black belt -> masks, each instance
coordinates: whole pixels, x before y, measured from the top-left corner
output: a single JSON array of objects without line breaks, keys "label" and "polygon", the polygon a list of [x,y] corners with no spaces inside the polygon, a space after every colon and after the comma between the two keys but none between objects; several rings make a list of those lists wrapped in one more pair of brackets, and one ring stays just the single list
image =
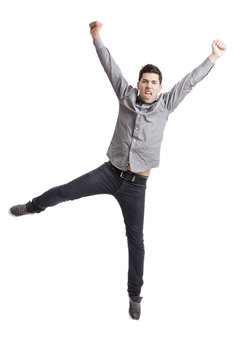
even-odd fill
[{"label": "black belt", "polygon": [[127,181],[138,184],[146,184],[148,178],[147,177],[145,178],[138,174],[132,172],[128,170],[126,171],[119,169],[116,167],[110,162],[109,163],[114,170],[118,173],[121,178]]}]

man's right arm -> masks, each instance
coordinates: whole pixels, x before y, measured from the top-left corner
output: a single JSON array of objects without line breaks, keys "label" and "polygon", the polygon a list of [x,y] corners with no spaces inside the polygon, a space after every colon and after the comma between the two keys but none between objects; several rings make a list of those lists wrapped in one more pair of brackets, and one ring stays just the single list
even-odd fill
[{"label": "man's right arm", "polygon": [[101,29],[102,25],[100,22],[96,21],[89,24],[90,28],[90,33],[93,39],[94,46],[95,46],[98,56],[103,67],[109,79],[116,94],[119,99],[127,95],[128,91],[132,89],[132,87],[128,85],[128,83],[122,74],[120,69],[112,57],[108,49],[104,45],[100,37],[99,33]]}]

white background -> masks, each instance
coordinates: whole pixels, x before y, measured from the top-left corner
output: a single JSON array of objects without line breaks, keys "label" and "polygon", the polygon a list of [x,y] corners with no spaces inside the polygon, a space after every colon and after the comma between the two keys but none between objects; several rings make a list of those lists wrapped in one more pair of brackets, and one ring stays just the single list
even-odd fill
[{"label": "white background", "polygon": [[[1,226],[0,271],[0,356],[2,360],[55,359],[161,359],[166,360],[187,359],[239,359],[240,314],[239,265],[240,239],[239,222],[240,184],[239,165],[239,28],[239,12],[236,1],[161,1],[150,0],[118,1],[15,1],[1,1],[0,17],[1,125],[1,169],[0,204]],[[161,167],[153,170],[148,183],[145,222],[145,238],[146,256],[141,320],[137,322],[128,318],[127,275],[127,245],[122,217],[117,202],[109,196],[92,197],[59,205],[38,215],[17,218],[9,217],[8,208],[18,203],[24,203],[53,186],[64,183],[100,165],[107,160],[105,154],[113,133],[118,109],[117,99],[99,62],[89,32],[88,23],[97,19],[103,23],[101,36],[130,83],[136,85],[139,68],[149,62],[158,65],[163,73],[163,91],[168,91],[173,85],[210,55],[212,41],[218,37],[228,45],[228,50],[204,80],[199,84],[170,117],[165,130],[161,153]]]}]

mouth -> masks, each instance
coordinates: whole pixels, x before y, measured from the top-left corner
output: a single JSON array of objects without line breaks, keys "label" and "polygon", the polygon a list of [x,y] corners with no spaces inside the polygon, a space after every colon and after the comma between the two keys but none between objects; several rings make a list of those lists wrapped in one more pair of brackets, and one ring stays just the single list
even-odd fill
[{"label": "mouth", "polygon": [[150,91],[145,91],[145,97],[148,99],[150,99],[152,95],[152,92]]}]

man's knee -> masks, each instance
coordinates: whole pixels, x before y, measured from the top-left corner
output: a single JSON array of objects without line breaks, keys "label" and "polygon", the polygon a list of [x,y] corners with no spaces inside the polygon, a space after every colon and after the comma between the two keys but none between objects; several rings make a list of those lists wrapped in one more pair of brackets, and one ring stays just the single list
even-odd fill
[{"label": "man's knee", "polygon": [[131,248],[133,248],[140,251],[144,250],[144,242],[143,233],[142,231],[138,231],[134,230],[136,231],[127,231],[126,234],[128,242],[128,246]]},{"label": "man's knee", "polygon": [[63,201],[72,200],[75,198],[74,195],[74,194],[70,187],[66,184],[62,185],[56,187],[57,196],[63,200]]}]

